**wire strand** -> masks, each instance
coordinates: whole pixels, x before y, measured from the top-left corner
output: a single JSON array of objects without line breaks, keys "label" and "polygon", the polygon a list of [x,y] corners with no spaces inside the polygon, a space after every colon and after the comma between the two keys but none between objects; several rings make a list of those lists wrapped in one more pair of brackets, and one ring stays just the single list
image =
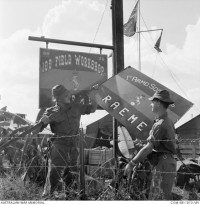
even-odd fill
[{"label": "wire strand", "polygon": [[[106,4],[104,10],[101,17],[100,22],[97,28],[97,31],[96,31],[93,41],[92,42],[93,44],[95,40],[100,28],[104,15],[108,4],[108,0],[106,2]],[[92,48],[90,47],[89,53],[90,53]]]},{"label": "wire strand", "polygon": [[[161,57],[160,53],[157,53],[158,57],[159,56],[163,63],[166,67],[170,75],[174,81],[176,83],[178,87],[188,99],[190,99],[185,91],[186,90],[182,84],[180,84],[180,82],[173,72],[171,70],[164,60],[162,56]],[[148,31],[148,27],[145,21],[144,20],[143,16],[142,15],[140,11],[140,14],[144,23],[145,26]],[[198,112],[200,112],[200,108],[195,104],[193,105],[197,108]],[[151,38],[153,43],[155,43],[151,35],[149,33],[150,38]],[[147,39],[146,42],[148,42]],[[143,37],[145,40],[144,36]]]}]

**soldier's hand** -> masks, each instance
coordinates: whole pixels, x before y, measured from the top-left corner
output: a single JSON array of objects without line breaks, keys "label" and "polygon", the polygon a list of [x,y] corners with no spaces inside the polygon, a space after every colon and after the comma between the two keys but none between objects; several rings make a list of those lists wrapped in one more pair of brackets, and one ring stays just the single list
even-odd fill
[{"label": "soldier's hand", "polygon": [[136,164],[132,162],[129,162],[124,169],[124,175],[123,173],[124,177],[130,177],[131,173],[132,173],[133,169]]},{"label": "soldier's hand", "polygon": [[41,127],[38,128],[32,131],[32,134],[36,135],[37,134],[40,132]]},{"label": "soldier's hand", "polygon": [[100,89],[99,88],[99,84],[95,84],[97,85],[93,85],[91,89],[96,90]]},{"label": "soldier's hand", "polygon": [[46,116],[44,116],[40,119],[40,123],[41,122],[45,125],[49,123],[50,121],[49,117],[45,115]]}]

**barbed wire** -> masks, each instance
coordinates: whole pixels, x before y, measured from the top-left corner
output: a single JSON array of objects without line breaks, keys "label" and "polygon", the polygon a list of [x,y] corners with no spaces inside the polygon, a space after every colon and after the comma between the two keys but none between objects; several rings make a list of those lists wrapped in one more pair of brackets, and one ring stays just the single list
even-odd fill
[{"label": "barbed wire", "polygon": [[[45,136],[39,136],[36,134],[27,134],[27,136],[29,135],[33,135],[29,138],[33,139],[37,139],[41,138],[41,139],[46,137],[53,138],[70,138],[80,136],[80,134],[72,135],[59,135],[61,136],[57,135],[49,134],[45,134]],[[6,137],[3,139],[8,139],[10,140],[15,138],[15,139],[19,138],[20,139],[27,139],[27,137],[23,137],[23,138],[19,136],[9,137],[10,136]],[[0,138],[2,138],[1,135]]]},{"label": "barbed wire", "polygon": [[[111,139],[106,138],[108,139],[101,138],[97,138],[87,135],[85,135],[86,138],[90,138],[95,139],[106,141],[116,141],[120,142],[121,141],[125,141],[129,142],[129,141],[137,143],[142,142],[148,142],[148,140],[146,139],[136,139],[136,141],[132,140],[133,139],[128,140],[124,140],[118,139],[117,140],[113,139],[109,138]],[[168,139],[160,140],[162,139],[155,140],[157,139],[151,141],[165,141],[163,142],[170,141],[178,142],[185,141],[191,141],[193,142],[200,141],[200,137],[199,139],[195,139],[186,138],[182,139]]]},{"label": "barbed wire", "polygon": [[[40,167],[44,168],[48,168],[48,165],[37,165],[31,166],[33,165],[29,166],[29,165],[26,166],[15,165],[11,167],[3,167],[6,169],[20,169],[29,168],[27,169],[32,168],[42,168]],[[73,165],[75,166],[68,165],[70,166],[66,165],[68,166],[64,165],[66,166],[62,165],[64,166],[55,166],[53,167],[60,168],[67,168],[65,167],[72,168],[78,167],[81,165]]]},{"label": "barbed wire", "polygon": [[[80,133],[79,133],[75,135],[64,135],[58,136],[60,135],[46,134],[27,134],[29,135],[33,135],[29,138],[34,139],[41,139],[46,137],[53,138],[65,138],[80,137]],[[98,140],[107,141],[115,141],[119,142],[124,141],[130,142],[129,141],[136,143],[143,142],[148,142],[148,140],[146,139],[137,139],[133,140],[133,139],[128,140],[116,139],[110,138],[104,139],[106,138],[93,137],[89,135],[85,134],[84,137],[85,138],[89,138]],[[179,142],[186,141],[190,141],[195,143],[196,141],[200,141],[200,138],[195,139],[187,138],[184,138],[180,139],[160,139],[156,140],[156,139],[150,141],[170,142],[169,141]],[[21,138],[23,137],[17,136],[16,136],[9,138],[9,136],[8,136],[4,138],[7,139],[12,139],[17,138],[21,139],[25,139],[28,137]],[[0,138],[3,138],[3,136],[0,136]],[[40,135],[44,135],[45,136],[40,136]]]},{"label": "barbed wire", "polygon": [[[88,167],[90,168],[92,167],[94,171],[93,171],[92,175],[95,175],[95,171],[97,173],[102,171],[103,170],[108,170],[106,171],[114,170],[123,172],[124,170],[124,168],[121,169],[119,168],[114,167],[114,165],[107,167],[96,165],[85,164],[84,167]],[[176,171],[157,171],[159,170],[155,171],[158,173],[165,174],[176,174],[187,175],[191,175],[200,176],[200,172],[190,172]],[[77,172],[78,170],[79,172],[80,165],[70,166],[72,165],[66,166],[67,165],[63,166],[53,166],[56,168],[67,168],[65,167],[72,168],[78,168]],[[27,168],[48,168],[48,166],[46,165],[39,165],[29,166],[27,165]],[[137,169],[134,171],[139,173],[141,172],[145,172],[150,173],[148,172],[153,172],[154,168],[148,170],[142,169]],[[12,167],[3,168],[6,170],[7,169],[25,169],[26,167],[16,166],[14,166]],[[182,166],[188,166],[184,164],[183,164]]]},{"label": "barbed wire", "polygon": [[[116,170],[116,166],[115,168],[114,165],[110,165],[109,167],[102,166],[103,163],[107,163],[101,160],[98,162],[100,163],[95,165],[91,164],[84,164],[85,167],[93,167],[93,169],[96,169],[96,172],[98,172],[98,170],[109,170],[114,169]],[[40,165],[35,166],[31,165],[19,165],[11,167],[8,168],[13,169],[19,169],[19,168],[23,169],[28,168],[26,169],[33,168],[44,168],[49,167],[43,164],[42,164]],[[79,132],[78,134],[74,135],[66,135],[56,136],[56,137],[52,134],[48,134],[45,136],[40,137],[42,138],[46,137],[61,138],[68,138],[79,137],[81,136]],[[178,142],[185,141],[195,142],[200,140],[200,139],[173,139],[171,140],[153,140],[156,141],[174,141]],[[85,134],[84,136],[84,140],[85,138],[89,138],[108,141],[109,139],[98,138],[89,136],[90,135]],[[200,175],[200,173],[192,173],[182,172],[179,174],[185,174],[192,175],[190,174],[196,175]],[[139,140],[134,142],[137,144],[138,142],[139,144],[142,142],[146,142],[149,140]],[[135,170],[138,172],[148,172],[151,170]],[[79,168],[80,166],[81,165],[72,166],[70,165],[67,167],[72,168],[76,167]],[[176,172],[159,172],[162,173],[168,174],[171,173],[178,173]],[[33,137],[34,135],[30,137],[32,138],[41,138],[37,135],[34,137]],[[56,167],[60,167],[65,168],[66,166],[66,165],[64,166],[54,166]],[[130,141],[130,140],[119,140],[119,139],[116,141]],[[96,149],[98,151],[103,151],[106,149],[100,149],[102,150]],[[117,171],[121,171],[124,169],[119,169],[118,167]],[[112,139],[113,141],[116,139]],[[94,173],[95,175],[95,171],[95,170],[94,171]],[[15,138],[14,136],[13,138]],[[32,157],[34,157],[33,155]]]}]

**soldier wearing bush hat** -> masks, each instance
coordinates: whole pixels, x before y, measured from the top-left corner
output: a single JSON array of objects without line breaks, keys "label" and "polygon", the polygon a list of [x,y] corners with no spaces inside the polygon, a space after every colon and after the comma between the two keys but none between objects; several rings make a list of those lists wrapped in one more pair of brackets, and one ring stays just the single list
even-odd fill
[{"label": "soldier wearing bush hat", "polygon": [[[43,122],[43,126],[41,130],[49,124],[52,132],[55,135],[50,139],[50,144],[48,157],[49,161],[48,170],[43,196],[53,195],[54,197],[55,191],[61,192],[65,182],[65,188],[69,190],[69,188],[74,181],[75,178],[72,172],[77,172],[77,168],[78,150],[77,148],[78,144],[78,138],[80,121],[81,115],[93,113],[96,109],[97,105],[94,101],[90,105],[85,105],[78,103],[71,102],[71,92],[62,85],[55,85],[52,89],[52,97],[56,104],[55,106],[46,109],[40,121]],[[53,118],[50,117],[54,114],[57,113]],[[69,194],[66,190],[66,194],[70,195]]]},{"label": "soldier wearing bush hat", "polygon": [[163,102],[170,104],[174,104],[173,100],[171,100],[169,92],[166,90],[160,90],[162,91],[158,91],[151,97],[148,99],[152,101],[152,100],[157,99]]},{"label": "soldier wearing bush hat", "polygon": [[[151,100],[151,108],[156,117],[153,124],[152,128],[149,133],[149,137],[147,139],[147,144],[142,147],[142,148],[127,165],[125,168],[124,175],[129,176],[133,168],[138,163],[142,161],[146,158],[151,159],[149,158],[153,156],[152,164],[155,170],[156,175],[152,178],[152,182],[149,195],[149,200],[159,199],[172,200],[172,195],[171,193],[175,179],[176,175],[176,161],[174,158],[174,154],[176,154],[175,139],[175,130],[173,122],[169,119],[167,111],[169,105],[175,103],[170,97],[170,93],[166,90],[162,90],[156,92],[153,96],[148,99]],[[158,193],[158,189],[162,191],[162,193]],[[160,182],[160,187],[157,187]]]},{"label": "soldier wearing bush hat", "polygon": [[53,87],[52,90],[52,95],[55,99],[56,98],[65,94],[66,95],[71,95],[70,91],[69,91],[62,85],[57,85]]}]

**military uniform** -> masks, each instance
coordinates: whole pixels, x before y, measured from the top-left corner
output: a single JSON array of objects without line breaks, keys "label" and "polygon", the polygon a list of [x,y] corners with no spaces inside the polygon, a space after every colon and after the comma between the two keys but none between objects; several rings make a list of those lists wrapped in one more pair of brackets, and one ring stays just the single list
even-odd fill
[{"label": "military uniform", "polygon": [[[150,135],[147,140],[152,143],[154,147],[154,151],[157,152],[158,158],[158,162],[154,169],[153,174],[153,178],[150,193],[150,199],[160,199],[156,197],[160,197],[160,192],[163,192],[164,195],[164,199],[172,200],[171,192],[175,180],[176,174],[176,161],[173,156],[176,152],[175,137],[175,130],[173,122],[169,119],[167,113],[164,114],[157,119],[156,119],[152,128],[150,132]],[[161,190],[158,190],[160,186]]]},{"label": "military uniform", "polygon": [[[170,104],[174,104],[174,101],[170,97],[170,93],[166,90],[158,90],[153,96],[148,99],[152,101],[151,106],[152,112],[156,114],[157,118],[154,123],[147,139],[147,143],[127,165],[126,165],[124,174],[126,175],[130,174],[133,168],[138,162],[142,161],[145,157],[149,158],[149,154],[151,159],[153,159],[154,165],[151,187],[150,188],[149,199],[153,200],[158,199],[162,199],[171,200],[172,198],[171,193],[176,174],[176,159],[172,156],[176,153],[175,136],[175,130],[173,122],[168,118],[167,110]],[[153,150],[156,154],[156,155],[152,153]]]},{"label": "military uniform", "polygon": [[[66,105],[63,109],[56,105],[56,106],[46,109],[44,115],[49,116],[52,114],[60,112],[49,122],[51,130],[54,134],[50,141],[51,144],[49,152],[48,163],[48,170],[43,196],[49,193],[52,194],[56,190],[60,191],[63,189],[62,185],[69,186],[73,181],[73,176],[71,171],[77,171],[78,150],[77,149],[79,127],[81,115],[88,114],[95,111],[94,105],[84,105],[76,103],[71,103]],[[64,181],[66,183],[60,183]],[[42,129],[46,126],[44,125]]]}]

